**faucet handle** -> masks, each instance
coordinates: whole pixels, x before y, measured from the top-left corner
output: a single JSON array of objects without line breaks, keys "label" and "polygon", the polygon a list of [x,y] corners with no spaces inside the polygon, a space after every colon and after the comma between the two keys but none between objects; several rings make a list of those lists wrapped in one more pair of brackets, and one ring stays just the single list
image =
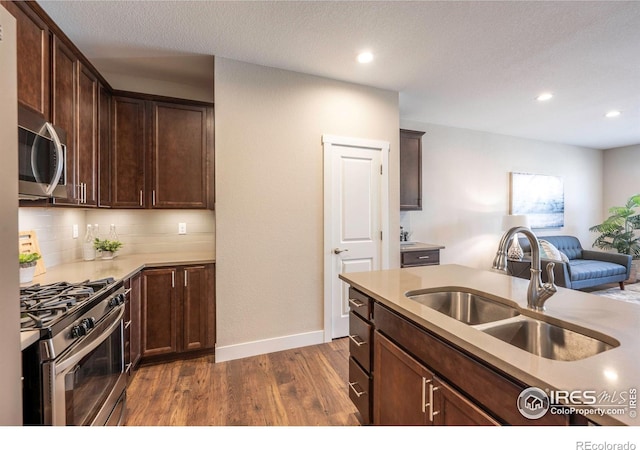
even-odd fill
[{"label": "faucet handle", "polygon": [[552,286],[556,286],[554,284],[555,278],[554,271],[555,263],[551,262],[550,262],[546,265],[546,269],[548,280],[548,284]]}]

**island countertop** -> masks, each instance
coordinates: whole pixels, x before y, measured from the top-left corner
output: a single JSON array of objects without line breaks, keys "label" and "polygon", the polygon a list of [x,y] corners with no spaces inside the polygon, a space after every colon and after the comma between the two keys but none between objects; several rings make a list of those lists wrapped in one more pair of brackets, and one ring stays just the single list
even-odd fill
[{"label": "island countertop", "polygon": [[[564,288],[560,288],[546,303],[546,310],[542,313],[527,309],[527,289],[530,281],[487,270],[481,270],[459,265],[440,265],[343,274],[338,276],[350,285],[477,358],[495,367],[525,384],[543,389],[569,391],[592,391],[613,396],[607,404],[617,403],[621,395],[628,396],[640,387],[640,359],[637,354],[640,347],[640,305]],[[594,337],[606,336],[621,343],[618,347],[581,360],[573,361],[557,361],[539,357],[511,345],[408,298],[404,295],[411,290],[461,288],[490,297],[503,299],[519,309],[521,313],[539,319],[570,324],[569,328],[589,330]],[[625,414],[583,414],[595,423],[603,425],[640,425],[631,401],[621,404],[628,407]]]}]

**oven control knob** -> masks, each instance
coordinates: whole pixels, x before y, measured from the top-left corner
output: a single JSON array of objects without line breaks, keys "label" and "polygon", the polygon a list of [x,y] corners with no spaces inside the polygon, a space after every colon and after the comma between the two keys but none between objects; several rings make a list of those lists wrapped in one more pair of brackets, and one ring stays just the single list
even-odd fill
[{"label": "oven control knob", "polygon": [[82,322],[82,323],[88,331],[89,330],[95,327],[95,319],[92,317],[88,317],[90,318],[85,318]]},{"label": "oven control knob", "polygon": [[124,304],[125,298],[124,294],[119,294],[112,297],[109,301],[109,306],[114,307]]},{"label": "oven control knob", "polygon": [[83,336],[87,334],[88,329],[85,323],[84,322],[74,327],[73,327],[71,331],[71,334],[73,338],[77,338]]}]

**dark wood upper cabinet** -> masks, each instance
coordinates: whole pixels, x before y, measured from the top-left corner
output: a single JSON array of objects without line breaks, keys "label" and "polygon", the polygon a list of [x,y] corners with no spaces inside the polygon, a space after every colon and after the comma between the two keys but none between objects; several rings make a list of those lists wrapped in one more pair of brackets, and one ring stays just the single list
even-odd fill
[{"label": "dark wood upper cabinet", "polygon": [[98,81],[92,72],[79,63],[78,80],[78,104],[76,164],[77,170],[78,200],[80,204],[87,206],[98,206],[98,178],[97,174],[98,138],[98,90],[99,86]]},{"label": "dark wood upper cabinet", "polygon": [[[145,124],[145,104],[144,100],[115,96],[112,99],[112,114],[111,119],[112,131],[110,172],[111,170],[111,206],[123,208],[142,208],[144,204],[144,170],[146,141]],[[101,173],[106,169],[102,166]]]},{"label": "dark wood upper cabinet", "polygon": [[66,138],[66,197],[44,200],[40,203],[30,202],[29,206],[55,205],[68,206],[130,208],[214,208],[213,105],[209,103],[114,90],[62,31],[36,2],[16,2],[0,0],[0,4],[17,18],[19,124],[39,124],[41,118],[64,130]]},{"label": "dark wood upper cabinet", "polygon": [[112,153],[111,146],[111,102],[112,96],[108,90],[100,83],[98,90],[98,165],[97,169],[98,183],[98,206],[103,207],[111,206],[112,201],[111,192],[111,177],[112,179],[111,164]]},{"label": "dark wood upper cabinet", "polygon": [[422,132],[400,129],[400,208],[402,211],[413,210],[422,210],[422,136],[426,133]]},{"label": "dark wood upper cabinet", "polygon": [[151,193],[151,206],[155,208],[207,208],[208,162],[210,140],[207,129],[209,108],[201,106],[194,106],[171,103],[151,102],[151,175],[147,191]]},{"label": "dark wood upper cabinet", "polygon": [[213,108],[202,104],[157,101],[148,96],[135,97],[119,95],[113,97],[112,105],[111,180],[111,206],[130,208],[208,208],[210,201],[210,190],[213,183]]},{"label": "dark wood upper cabinet", "polygon": [[60,40],[54,36],[53,41],[52,117],[53,124],[65,130],[67,135],[66,149],[67,199],[56,199],[56,203],[67,204],[76,204],[76,199],[80,198],[80,190],[77,175],[76,159],[77,139],[77,100],[78,60],[74,53]]},{"label": "dark wood upper cabinet", "polygon": [[46,121],[50,121],[50,85],[51,57],[51,33],[49,28],[41,18],[36,15],[26,3],[20,2],[2,1],[1,4],[16,18],[17,26],[17,64],[18,100],[19,104],[38,114]]}]

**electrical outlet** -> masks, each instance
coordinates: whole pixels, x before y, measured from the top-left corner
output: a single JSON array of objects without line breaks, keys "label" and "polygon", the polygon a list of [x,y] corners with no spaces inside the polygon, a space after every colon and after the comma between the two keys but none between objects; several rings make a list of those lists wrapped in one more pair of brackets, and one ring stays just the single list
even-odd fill
[{"label": "electrical outlet", "polygon": [[72,231],[72,237],[73,239],[77,239],[79,237],[79,233],[78,224],[73,224]]},{"label": "electrical outlet", "polygon": [[187,232],[186,223],[182,222],[178,224],[178,234],[183,235],[187,234]]}]

